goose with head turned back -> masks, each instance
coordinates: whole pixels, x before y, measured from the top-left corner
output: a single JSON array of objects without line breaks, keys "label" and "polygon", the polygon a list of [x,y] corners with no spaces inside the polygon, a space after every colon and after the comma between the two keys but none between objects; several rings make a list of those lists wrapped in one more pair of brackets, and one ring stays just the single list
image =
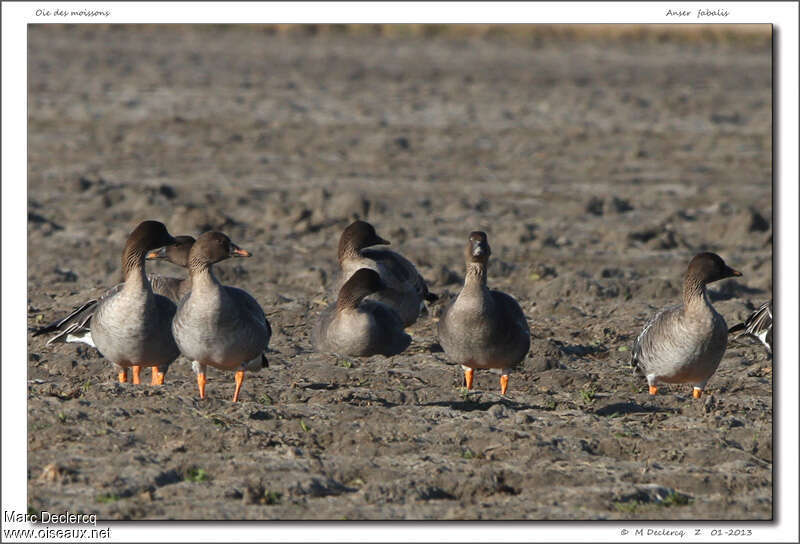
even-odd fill
[{"label": "goose with head turned back", "polygon": [[373,226],[369,223],[360,220],[352,223],[344,230],[340,238],[338,249],[338,259],[341,271],[337,286],[339,290],[348,279],[360,269],[367,268],[376,271],[385,285],[379,292],[369,295],[369,299],[381,302],[395,310],[406,327],[412,324],[417,320],[425,300],[432,301],[439,298],[428,291],[426,283],[412,263],[396,252],[386,249],[378,249],[371,247],[377,245],[389,245],[390,242],[378,236]]},{"label": "goose with head turned back", "polygon": [[233,402],[238,401],[245,370],[255,370],[268,366],[265,354],[271,334],[271,329],[260,305],[250,294],[239,288],[222,285],[214,275],[211,265],[232,257],[250,257],[250,253],[234,244],[225,234],[218,232],[206,232],[199,237],[192,248],[189,257],[189,270],[191,281],[191,292],[181,300],[172,324],[172,331],[182,354],[193,361],[193,368],[197,375],[200,398],[205,398],[206,370],[208,365],[219,369],[235,371],[236,385]]},{"label": "goose with head turned back", "polygon": [[722,279],[742,275],[737,271],[732,269],[717,254],[704,252],[696,255],[690,262],[684,279],[683,304],[666,308],[655,314],[646,324],[634,343],[630,363],[635,372],[643,374],[648,382],[650,395],[656,395],[658,383],[687,383],[693,385],[693,398],[700,398],[707,382],[717,369],[727,347],[728,330],[724,319],[712,305],[705,285]]},{"label": "goose with head turned back", "polygon": [[155,383],[163,383],[163,377],[168,367],[180,354],[173,338],[170,325],[176,309],[175,303],[163,296],[154,293],[145,273],[145,256],[148,251],[176,243],[162,223],[154,221],[144,221],[129,235],[122,257],[122,270],[126,281],[109,291],[97,301],[90,323],[91,339],[102,355],[120,367],[119,382],[127,382],[127,368],[132,367],[134,383],[139,383],[139,373],[143,365],[152,366]]},{"label": "goose with head turned back", "polygon": [[487,266],[491,252],[486,234],[475,230],[470,235],[465,249],[466,273],[464,285],[458,296],[444,311],[439,319],[438,331],[439,341],[446,355],[451,361],[461,364],[465,372],[466,388],[472,389],[474,369],[501,369],[501,393],[506,394],[510,370],[523,360],[530,348],[530,330],[523,311],[515,299],[505,293],[487,288]]},{"label": "goose with head turned back", "polygon": [[[164,260],[183,268],[187,268],[190,251],[195,241],[194,237],[188,236],[175,236],[177,243],[172,246],[167,246],[154,251],[149,252],[146,257],[147,260]],[[191,289],[191,282],[189,278],[178,278],[153,274],[149,276],[154,292],[167,296],[177,304]]]},{"label": "goose with head turned back", "polygon": [[369,295],[386,287],[376,271],[369,269],[360,269],[353,274],[340,290],[337,302],[331,305],[321,314],[313,332],[314,347],[319,351],[352,356],[369,356],[377,354],[388,356],[398,354],[405,350],[411,342],[411,337],[403,331],[403,323],[395,311],[383,303],[364,299]]},{"label": "goose with head turned back", "polygon": [[[98,303],[98,299],[92,299],[75,309],[68,315],[38,329],[33,332],[33,336],[49,333],[56,333],[46,342],[48,346],[54,343],[83,343],[95,347],[91,334],[91,320]],[[188,278],[177,278],[150,273],[147,276],[153,292],[158,295],[163,295],[176,303],[190,290],[190,282]],[[188,255],[194,240],[192,236],[177,236],[175,245],[165,246],[146,255],[146,260],[163,259],[182,267],[187,267]],[[163,384],[164,374],[157,371],[152,376],[152,384]],[[115,292],[123,285],[119,284],[108,291]],[[139,377],[133,376],[137,381]]]}]

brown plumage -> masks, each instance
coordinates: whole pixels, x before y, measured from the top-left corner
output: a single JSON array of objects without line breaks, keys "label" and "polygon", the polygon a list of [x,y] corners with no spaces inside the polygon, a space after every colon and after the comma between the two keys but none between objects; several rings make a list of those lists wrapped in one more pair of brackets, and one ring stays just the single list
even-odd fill
[{"label": "brown plumage", "polygon": [[218,232],[206,232],[197,239],[189,253],[188,264],[192,285],[190,293],[180,301],[172,326],[173,334],[182,354],[191,360],[198,379],[198,385],[201,398],[205,396],[205,372],[208,365],[219,369],[236,371],[236,387],[233,400],[238,401],[245,370],[253,370],[267,366],[265,353],[271,336],[271,329],[260,305],[248,292],[235,287],[222,285],[213,273],[213,264],[232,257],[250,257],[250,253],[231,242],[227,236]]},{"label": "brown plumage", "polygon": [[371,247],[377,245],[388,245],[390,242],[378,236],[373,226],[363,221],[355,221],[344,230],[340,238],[338,249],[338,259],[341,273],[335,287],[338,291],[357,270],[364,268],[372,269],[379,274],[386,287],[370,295],[369,299],[381,302],[395,310],[402,320],[405,326],[409,326],[417,320],[425,300],[434,301],[437,297],[428,291],[426,283],[413,264],[399,253],[386,249],[376,249]]},{"label": "brown plumage", "polygon": [[89,324],[92,341],[103,356],[120,368],[119,381],[127,381],[127,367],[133,367],[134,383],[138,383],[139,370],[143,366],[151,366],[153,370],[153,383],[163,383],[163,377],[169,364],[178,356],[179,352],[171,333],[170,324],[175,313],[175,303],[165,297],[154,293],[145,273],[145,256],[148,251],[176,243],[162,223],[154,221],[144,221],[129,236],[121,258],[125,282],[99,299]]},{"label": "brown plumage", "polygon": [[353,356],[369,356],[377,354],[388,356],[399,354],[407,348],[412,338],[404,332],[402,321],[395,311],[383,303],[364,299],[371,294],[386,287],[376,271],[369,269],[360,269],[353,274],[340,290],[337,301],[321,313],[313,332],[313,343],[317,351]]},{"label": "brown plumage", "polygon": [[440,316],[438,328],[439,341],[448,358],[464,368],[467,388],[472,389],[473,370],[493,368],[501,370],[501,392],[505,395],[510,371],[523,360],[530,347],[530,330],[523,311],[515,299],[505,293],[487,288],[487,267],[491,251],[485,232],[475,231],[470,234],[465,250],[466,272],[464,286],[456,299],[452,301]]},{"label": "brown plumage", "polygon": [[[147,254],[146,260],[165,260],[183,268],[187,268],[189,255],[195,240],[192,236],[179,236],[175,238],[177,242],[175,245],[165,247]],[[164,295],[177,303],[191,290],[191,282],[189,278],[177,278],[152,274],[148,276],[154,292]]]},{"label": "brown plumage", "polygon": [[[46,345],[61,342],[76,342],[85,343],[94,347],[94,343],[91,337],[90,327],[91,319],[99,300],[112,295],[122,288],[122,282],[111,288],[98,298],[87,301],[67,315],[52,322],[34,331],[33,336],[50,333],[56,334],[48,340]],[[155,294],[163,295],[176,303],[190,290],[191,283],[188,278],[178,278],[149,273],[147,277]],[[195,239],[190,236],[177,236],[175,245],[166,246],[146,254],[146,260],[163,259],[182,267],[187,267],[188,254]]]},{"label": "brown plumage", "polygon": [[634,343],[630,362],[635,371],[644,375],[647,379],[651,394],[656,394],[658,383],[687,383],[693,385],[693,396],[699,399],[707,382],[717,369],[726,349],[728,331],[724,318],[715,310],[708,297],[706,285],[725,278],[742,275],[727,265],[718,255],[711,253],[700,253],[691,260],[684,281],[682,305],[669,307],[655,314],[646,324]]}]

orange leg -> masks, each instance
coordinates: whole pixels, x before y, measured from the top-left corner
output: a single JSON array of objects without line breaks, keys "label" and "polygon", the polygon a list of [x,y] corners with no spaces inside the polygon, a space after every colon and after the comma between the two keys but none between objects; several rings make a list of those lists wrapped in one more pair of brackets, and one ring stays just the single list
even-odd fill
[{"label": "orange leg", "polygon": [[164,373],[160,372],[157,366],[151,367],[152,371],[151,385],[164,385]]},{"label": "orange leg", "polygon": [[501,375],[500,379],[501,389],[501,394],[505,396],[508,387],[509,377],[508,375]]},{"label": "orange leg", "polygon": [[244,378],[244,370],[240,370],[236,372],[235,378],[236,382],[236,386],[234,395],[233,402],[237,402],[238,401],[241,388]]},{"label": "orange leg", "polygon": [[133,384],[140,384],[140,378],[141,366],[139,365],[134,365],[132,366]]},{"label": "orange leg", "polygon": [[704,390],[695,387],[694,389],[693,387],[693,398],[697,399],[701,398],[703,391]]},{"label": "orange leg", "polygon": [[474,369],[469,368],[464,370],[466,386],[467,390],[471,390],[473,386]]},{"label": "orange leg", "polygon": [[201,400],[205,398],[205,391],[206,379],[205,372],[199,372],[197,375],[197,381]]},{"label": "orange leg", "polygon": [[127,383],[128,381],[128,376],[127,369],[123,368],[119,371],[118,377],[119,383]]},{"label": "orange leg", "polygon": [[655,386],[651,386],[653,385],[649,386],[649,394],[652,395],[656,395],[658,390],[659,389]]}]

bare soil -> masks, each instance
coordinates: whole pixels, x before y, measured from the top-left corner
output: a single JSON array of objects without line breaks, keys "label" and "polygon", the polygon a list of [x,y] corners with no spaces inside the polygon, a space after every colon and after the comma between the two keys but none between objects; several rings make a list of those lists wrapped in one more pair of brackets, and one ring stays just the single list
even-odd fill
[{"label": "bare soil", "polygon": [[[274,331],[269,369],[246,376],[241,403],[232,404],[233,375],[210,371],[207,400],[200,401],[189,361],[176,360],[163,387],[115,383],[115,370],[96,350],[76,344],[45,346],[46,337],[28,338],[28,495],[31,508],[93,512],[103,519],[771,519],[773,508],[772,362],[755,342],[732,342],[703,399],[693,400],[689,386],[668,386],[649,397],[644,379],[630,374],[628,348],[652,311],[679,301],[683,271],[694,252],[714,250],[744,276],[712,285],[712,300],[731,326],[772,294],[771,50],[731,43],[567,40],[530,43],[520,39],[278,33],[249,26],[29,26],[28,324],[35,329],[117,282],[124,238],[141,219],[161,219],[175,235],[220,229],[255,256],[216,267],[223,281],[249,290],[266,310]],[[330,300],[339,232],[356,216],[367,219],[421,270],[441,299],[410,330],[413,345],[400,356],[345,360],[312,352],[309,335],[316,315]],[[532,327],[532,349],[502,398],[496,373],[478,371],[472,394],[463,393],[461,369],[447,361],[437,343],[435,318],[463,280],[462,248],[470,230],[486,230],[492,247],[489,283],[519,299]],[[178,276],[184,271],[158,262],[148,270]]]}]

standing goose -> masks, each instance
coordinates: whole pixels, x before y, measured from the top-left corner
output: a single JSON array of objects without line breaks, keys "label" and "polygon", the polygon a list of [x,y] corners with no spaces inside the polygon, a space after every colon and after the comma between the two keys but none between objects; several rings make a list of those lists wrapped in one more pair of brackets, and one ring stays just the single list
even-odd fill
[{"label": "standing goose", "polygon": [[765,347],[769,354],[772,354],[773,328],[773,322],[772,299],[763,304],[750,315],[745,321],[734,326],[729,329],[727,333],[738,333],[735,337],[736,340],[742,336],[751,336],[758,339]]},{"label": "standing goose", "polygon": [[173,335],[182,354],[193,361],[193,368],[196,372],[200,397],[205,399],[206,369],[208,365],[220,369],[236,371],[236,385],[233,402],[238,401],[245,370],[256,370],[267,366],[265,354],[271,334],[271,329],[262,309],[255,299],[244,290],[229,286],[223,286],[213,274],[212,265],[232,257],[248,257],[252,255],[232,243],[228,236],[219,232],[206,232],[197,239],[190,252],[188,265],[191,282],[191,292],[180,301],[172,326]]},{"label": "standing goose", "polygon": [[379,237],[371,224],[359,220],[349,225],[341,235],[338,248],[338,259],[341,271],[337,289],[341,288],[348,279],[360,269],[365,268],[372,269],[378,273],[386,287],[378,292],[369,296],[370,300],[382,302],[396,311],[406,327],[413,324],[417,319],[422,308],[424,300],[432,301],[438,299],[436,295],[429,293],[425,282],[413,264],[401,255],[388,249],[371,249],[376,245],[389,245],[390,242]]},{"label": "standing goose", "polygon": [[656,395],[658,383],[687,383],[693,385],[693,398],[700,398],[707,382],[716,370],[726,350],[728,331],[724,318],[716,311],[709,300],[706,285],[722,279],[742,275],[738,271],[731,269],[717,254],[704,252],[696,255],[689,264],[684,281],[683,304],[666,308],[655,314],[646,324],[634,343],[630,363],[634,370],[647,378],[650,395]]},{"label": "standing goose", "polygon": [[[70,342],[83,343],[95,347],[91,334],[91,320],[99,299],[91,299],[66,316],[55,321],[34,331],[32,337],[47,333],[57,333],[47,341],[46,345],[59,342],[72,343]],[[148,273],[147,277],[154,293],[165,296],[176,303],[189,291],[191,283],[188,278],[183,279]],[[175,245],[165,246],[158,250],[149,252],[146,256],[146,260],[159,259],[164,259],[183,268],[187,266],[189,252],[194,241],[192,236],[177,236]],[[122,284],[118,284],[107,292],[112,293],[121,288]],[[154,376],[152,383],[155,384],[158,376]]]},{"label": "standing goose", "polygon": [[162,384],[168,365],[178,357],[179,352],[172,335],[170,325],[176,310],[175,304],[166,297],[154,293],[145,273],[145,256],[148,251],[176,243],[162,223],[155,221],[144,221],[129,235],[122,257],[122,270],[125,281],[107,292],[98,300],[89,324],[91,338],[100,353],[120,368],[119,382],[127,382],[127,368],[132,367],[134,385],[140,383],[140,370],[143,365],[152,366],[154,384]]},{"label": "standing goose", "polygon": [[465,250],[466,264],[466,275],[464,285],[458,296],[444,311],[440,317],[438,328],[439,341],[445,353],[450,360],[461,365],[465,372],[466,388],[472,389],[474,369],[484,369],[493,368],[501,370],[501,393],[506,394],[510,370],[526,357],[530,344],[530,330],[522,310],[514,298],[500,291],[490,290],[487,286],[487,264],[491,253],[486,234],[476,230],[470,234]]},{"label": "standing goose", "polygon": [[313,340],[316,351],[355,356],[369,356],[377,354],[388,356],[399,354],[407,348],[412,338],[404,332],[402,321],[395,311],[383,303],[364,299],[369,295],[386,287],[376,271],[369,269],[360,269],[353,274],[340,290],[337,302],[329,306],[321,315],[314,329]]}]

